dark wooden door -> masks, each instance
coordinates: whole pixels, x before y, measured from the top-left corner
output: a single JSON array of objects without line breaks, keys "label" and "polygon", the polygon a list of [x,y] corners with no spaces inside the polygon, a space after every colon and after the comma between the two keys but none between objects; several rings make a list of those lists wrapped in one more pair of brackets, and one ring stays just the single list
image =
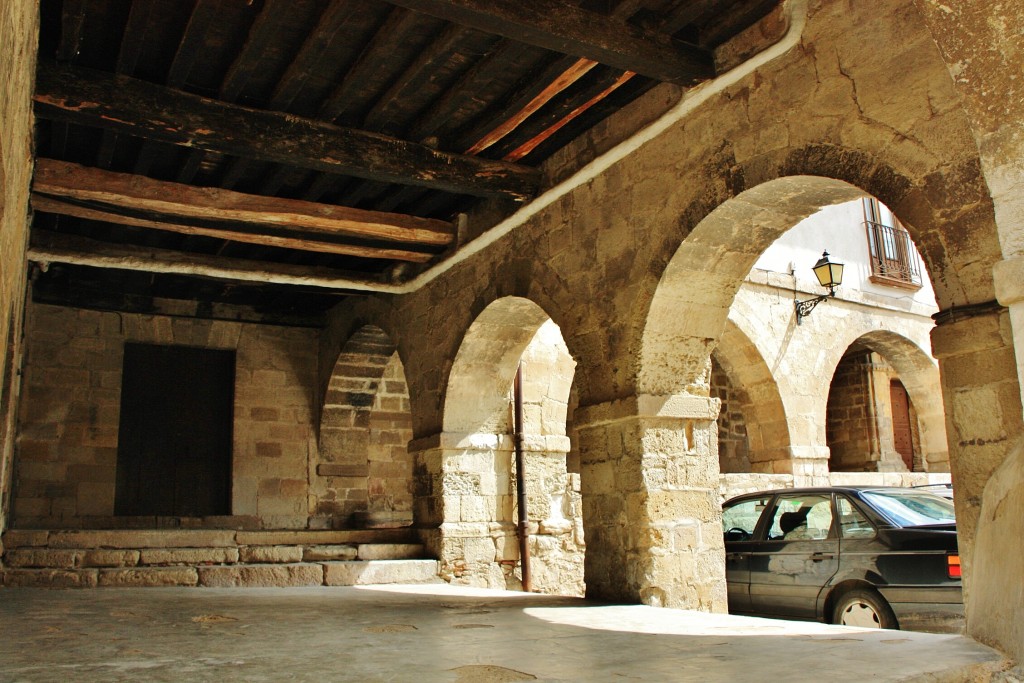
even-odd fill
[{"label": "dark wooden door", "polygon": [[115,500],[115,515],[205,516],[230,514],[230,495],[235,352],[178,346],[126,344],[124,357]]},{"label": "dark wooden door", "polygon": [[909,398],[904,386],[897,380],[892,380],[890,384],[890,392],[895,450],[899,452],[908,471],[913,471],[913,443],[910,412],[909,407]]}]

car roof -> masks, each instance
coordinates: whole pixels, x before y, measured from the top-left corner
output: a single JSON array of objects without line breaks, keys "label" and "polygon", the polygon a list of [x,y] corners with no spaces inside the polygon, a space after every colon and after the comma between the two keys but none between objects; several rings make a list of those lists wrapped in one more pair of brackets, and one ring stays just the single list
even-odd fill
[{"label": "car roof", "polygon": [[812,487],[778,488],[739,494],[728,499],[725,503],[750,497],[757,497],[781,494],[824,493],[843,492],[888,491],[902,491],[922,493],[931,493],[919,487],[890,486],[880,485],[851,485],[849,486],[828,486]]}]

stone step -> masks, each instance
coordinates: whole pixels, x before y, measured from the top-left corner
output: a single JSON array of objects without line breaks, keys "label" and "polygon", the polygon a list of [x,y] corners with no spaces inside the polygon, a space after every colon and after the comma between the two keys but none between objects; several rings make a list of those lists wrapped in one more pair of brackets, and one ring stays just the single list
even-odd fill
[{"label": "stone step", "polygon": [[271,587],[371,585],[405,583],[444,583],[438,576],[439,566],[437,560],[406,559],[402,560],[357,560],[315,563],[307,562],[272,564],[239,564],[184,566],[153,566],[63,569],[45,568],[7,568],[1,572],[4,586],[10,587],[80,588],[103,587],[146,587],[169,586],[204,587]]},{"label": "stone step", "polygon": [[3,566],[15,569],[59,569],[120,568],[142,566],[192,566],[248,564],[283,564],[350,561],[404,560],[425,558],[425,550],[421,544],[407,543],[388,544],[368,543],[353,545],[253,545],[234,547],[145,547],[132,549],[21,547],[9,548],[3,555]]},{"label": "stone step", "polygon": [[7,549],[31,547],[36,548],[44,547],[57,549],[90,548],[125,549],[199,547],[229,547],[263,545],[335,545],[416,543],[418,538],[415,530],[410,528],[392,529],[344,530],[259,530],[255,531],[207,529],[117,529],[95,530],[37,530],[15,529],[7,530],[2,537],[2,544]]},{"label": "stone step", "polygon": [[324,563],[324,585],[332,586],[372,585],[420,583],[445,583],[439,576],[439,563],[435,560],[408,559],[404,560],[377,560]]}]

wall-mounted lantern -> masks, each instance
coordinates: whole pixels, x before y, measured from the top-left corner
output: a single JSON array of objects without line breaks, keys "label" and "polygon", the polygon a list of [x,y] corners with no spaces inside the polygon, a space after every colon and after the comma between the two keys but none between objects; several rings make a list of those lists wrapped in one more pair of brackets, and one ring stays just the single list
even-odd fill
[{"label": "wall-mounted lantern", "polygon": [[808,316],[818,303],[835,296],[835,289],[842,284],[844,264],[831,261],[828,252],[824,251],[822,256],[812,268],[821,286],[829,290],[828,295],[821,295],[805,301],[795,301],[796,317],[797,325],[801,324],[802,319]]}]

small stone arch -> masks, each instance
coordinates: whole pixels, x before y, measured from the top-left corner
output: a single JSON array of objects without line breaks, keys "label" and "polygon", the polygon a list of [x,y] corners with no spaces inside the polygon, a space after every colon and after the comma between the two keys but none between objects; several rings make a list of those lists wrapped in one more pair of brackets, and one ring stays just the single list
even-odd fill
[{"label": "small stone arch", "polygon": [[[787,473],[790,456],[790,438],[785,408],[776,379],[757,347],[746,333],[733,321],[729,320],[712,356],[712,366],[721,368],[738,391],[736,402],[745,424],[748,453],[747,470],[722,467],[722,473],[734,472]],[[723,400],[723,408],[719,418],[719,428],[730,416],[723,417],[732,401],[716,396]],[[723,438],[720,432],[719,444]]]},{"label": "small stone arch", "polygon": [[408,390],[403,366],[394,343],[384,330],[373,325],[365,325],[354,333],[343,346],[331,373],[321,409],[319,428],[319,456],[312,493],[316,500],[311,524],[318,526],[405,526],[412,522],[412,462],[407,446],[412,437],[412,423]]},{"label": "small stone arch", "polygon": [[[466,332],[452,366],[444,407],[443,457],[445,464],[440,477],[451,484],[449,493],[443,497],[445,523],[453,521],[460,536],[457,553],[441,548],[442,574],[454,582],[495,587],[520,588],[521,575],[516,534],[517,511],[511,398],[514,378],[520,363],[523,370],[523,446],[533,592],[583,595],[583,539],[580,476],[567,470],[567,456],[571,449],[566,427],[576,366],[558,327],[540,306],[528,299],[507,295],[486,306]],[[484,537],[471,531],[479,524]],[[487,547],[471,554],[469,548]]]},{"label": "small stone arch", "polygon": [[446,392],[443,415],[443,430],[448,433],[508,433],[510,429],[508,395],[511,379],[524,352],[540,328],[550,317],[542,308],[530,300],[520,297],[509,296],[495,300],[482,311],[466,332],[453,363]]},{"label": "small stone arch", "polygon": [[[913,341],[897,333],[887,330],[873,330],[859,336],[850,344],[835,350],[833,378],[826,411],[826,431],[831,453],[831,467],[833,471],[852,470],[905,471],[892,449],[892,417],[888,413],[888,384],[894,374],[910,399],[916,454],[910,471],[949,472],[949,462],[944,410],[938,368],[931,356]],[[856,397],[858,410],[865,413],[864,418],[872,412],[870,429],[876,431],[864,435],[870,442],[856,448],[861,455],[851,461],[837,441],[842,435],[850,434],[849,421],[856,418],[849,407],[841,408],[842,396],[855,392],[844,378],[853,375],[862,382],[863,396]]]}]

